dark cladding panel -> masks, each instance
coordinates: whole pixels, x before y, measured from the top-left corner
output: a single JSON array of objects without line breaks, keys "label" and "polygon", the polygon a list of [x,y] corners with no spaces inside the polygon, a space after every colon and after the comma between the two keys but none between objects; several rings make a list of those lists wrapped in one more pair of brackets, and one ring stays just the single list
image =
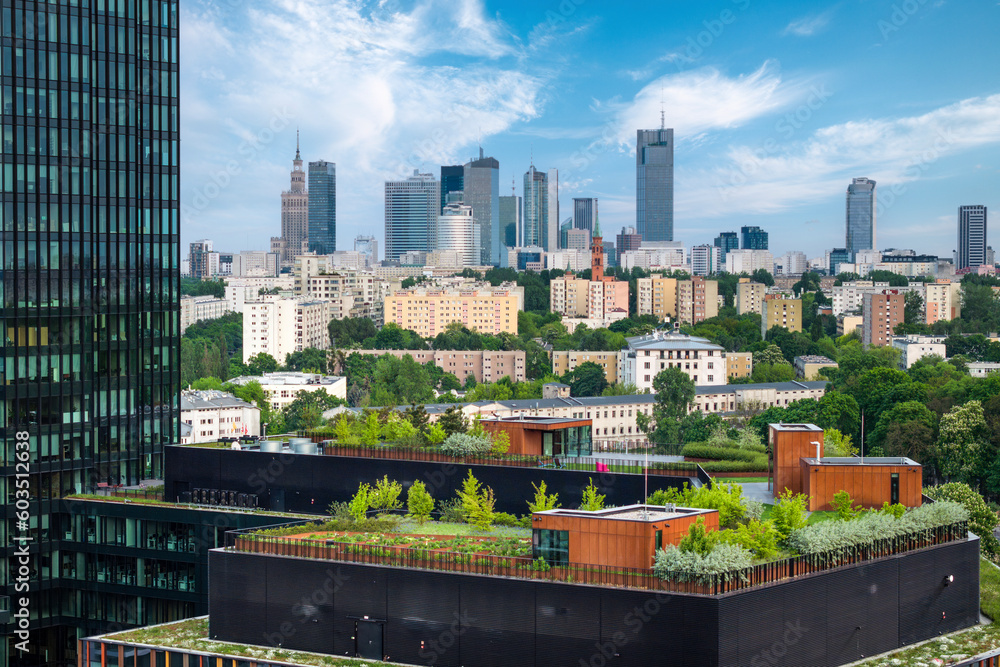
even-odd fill
[{"label": "dark cladding panel", "polygon": [[596,655],[595,641],[600,637],[601,589],[597,588],[542,582],[536,587],[536,642],[535,665],[577,664],[580,659],[587,663]]},{"label": "dark cladding panel", "polygon": [[505,581],[501,593],[497,588],[495,580],[479,577],[463,577],[461,583],[462,618],[467,627],[462,639],[462,660],[464,664],[475,664],[481,667],[506,667],[510,665],[533,665],[535,650],[535,591],[539,583],[511,580]]},{"label": "dark cladding panel", "polygon": [[276,639],[286,648],[322,653],[334,653],[334,602],[337,587],[343,580],[343,575],[337,572],[338,564],[296,558],[291,565],[284,559],[268,559],[267,577],[269,592],[267,620],[267,634],[270,644],[275,645]]},{"label": "dark cladding panel", "polygon": [[750,664],[751,660],[761,660],[763,656],[769,656],[776,637],[782,634],[784,627],[784,597],[780,593],[780,589],[759,589],[740,594],[732,602],[737,609],[738,619],[737,633],[739,638],[738,661],[740,665]]},{"label": "dark cladding panel", "polygon": [[432,664],[447,667],[461,665],[460,649],[466,627],[461,611],[459,582],[465,577],[439,573],[398,569],[388,571],[387,584],[392,593],[388,607],[388,621],[385,632],[385,652],[395,661],[413,664]]},{"label": "dark cladding panel", "polygon": [[366,616],[373,619],[386,620],[386,576],[389,569],[369,566],[340,564],[342,579],[334,597],[334,652],[338,655],[355,655],[355,627],[353,618],[362,618]]},{"label": "dark cladding panel", "polygon": [[594,647],[606,660],[615,655],[620,664],[650,665],[659,663],[666,656],[682,656],[685,643],[690,640],[679,629],[684,627],[687,610],[695,598],[668,594],[657,594],[652,592],[604,590],[601,599],[601,634],[599,643],[595,641]]},{"label": "dark cladding panel", "polygon": [[[888,559],[877,563],[848,568],[822,575],[827,584],[827,655],[829,664],[836,665],[854,661],[896,648],[897,636],[897,618],[893,618],[898,585],[897,566],[895,559]],[[888,615],[878,612],[890,603]]]},{"label": "dark cladding panel", "polygon": [[[973,591],[978,591],[979,582],[978,563],[978,540],[970,540],[920,554],[920,558],[908,558],[901,562],[899,574],[900,598],[900,644],[910,644],[925,638],[947,633],[978,622],[978,610],[971,605]],[[944,585],[947,576],[954,576],[954,581]]]},{"label": "dark cladding panel", "polygon": [[822,605],[816,603],[827,596],[830,589],[823,577],[812,577],[801,580],[795,588],[787,587],[781,590],[784,603],[784,622],[779,634],[774,637],[769,648],[772,659],[781,658],[783,665],[826,665],[827,641],[827,616]]},{"label": "dark cladding panel", "polygon": [[269,603],[266,572],[266,565],[270,558],[248,554],[238,554],[213,551],[209,553],[210,581],[209,609],[210,619],[210,637],[224,641],[262,645],[267,645],[266,620]]},{"label": "dark cladding panel", "polygon": [[936,569],[933,551],[910,555],[899,565],[898,578],[900,604],[899,615],[899,646],[907,645],[920,641],[927,637],[938,634],[937,629],[941,614],[937,609],[937,594],[928,595],[927,584],[935,577]]}]

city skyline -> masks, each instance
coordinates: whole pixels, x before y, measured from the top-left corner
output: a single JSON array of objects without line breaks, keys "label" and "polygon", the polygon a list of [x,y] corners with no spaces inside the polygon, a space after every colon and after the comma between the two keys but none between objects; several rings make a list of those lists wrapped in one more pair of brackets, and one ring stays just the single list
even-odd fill
[{"label": "city skyline", "polygon": [[[382,237],[383,182],[474,160],[480,145],[499,161],[500,182],[522,175],[530,163],[560,170],[562,206],[567,211],[573,197],[601,198],[604,228],[615,231],[635,224],[635,130],[660,126],[661,109],[675,137],[675,238],[689,246],[710,241],[721,231],[755,224],[771,232],[776,251],[801,250],[811,257],[843,244],[843,191],[852,178],[865,175],[880,183],[879,242],[885,248],[920,243],[914,250],[949,256],[955,248],[954,210],[969,200],[995,207],[996,145],[1000,138],[1000,84],[986,65],[999,48],[990,38],[1000,8],[920,5],[916,12],[894,17],[892,2],[869,3],[851,10],[812,3],[780,6],[764,13],[742,1],[670,6],[672,21],[622,41],[629,11],[611,13],[588,4],[517,13],[496,4],[470,3],[448,8],[424,3],[362,9],[306,3],[255,8],[253,21],[243,3],[183,7],[187,53],[181,79],[192,105],[184,119],[185,161],[183,242],[211,236],[227,250],[265,248],[278,229],[278,189],[286,186],[288,160],[294,155],[295,127],[302,127],[303,157],[340,163],[342,244],[363,232]],[[963,41],[945,46],[935,35],[962,25]],[[329,42],[364,43],[361,52],[328,48]],[[330,113],[333,96],[346,101]]]}]

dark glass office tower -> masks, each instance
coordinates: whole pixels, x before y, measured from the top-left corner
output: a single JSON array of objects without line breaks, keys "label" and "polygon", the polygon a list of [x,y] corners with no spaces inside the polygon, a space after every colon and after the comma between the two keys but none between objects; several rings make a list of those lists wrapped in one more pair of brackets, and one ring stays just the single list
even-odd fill
[{"label": "dark glass office tower", "polygon": [[739,249],[739,244],[740,240],[739,235],[735,232],[721,232],[714,240],[714,246],[721,248],[722,261],[725,261],[725,258],[729,251]]},{"label": "dark glass office tower", "polygon": [[440,191],[441,204],[440,209],[443,212],[445,206],[448,202],[448,194],[454,192],[464,192],[464,185],[465,165],[452,165],[450,166],[441,166],[440,173]]},{"label": "dark glass office tower", "polygon": [[336,168],[334,163],[323,161],[315,161],[308,164],[308,250],[321,255],[331,254],[336,251]]},{"label": "dark glass office tower", "polygon": [[742,241],[742,249],[765,250],[769,249],[769,234],[758,226],[742,226],[740,233]]},{"label": "dark glass office tower", "polygon": [[858,251],[875,249],[876,243],[876,181],[866,178],[854,178],[847,189],[846,198],[846,248],[850,256],[850,261],[854,262]]},{"label": "dark glass office tower", "polygon": [[674,148],[673,129],[661,126],[659,130],[637,130],[636,157],[637,188],[636,193],[637,230],[644,241],[673,241],[673,213],[674,191],[673,182],[674,160]]},{"label": "dark glass office tower", "polygon": [[[4,595],[15,595],[14,540],[25,534],[16,518],[15,500],[26,501],[30,542],[30,653],[9,652],[12,665],[57,662],[74,648],[75,632],[67,626],[103,613],[61,586],[60,497],[92,489],[99,483],[132,483],[162,476],[162,445],[179,440],[179,205],[178,10],[176,0],[4,0],[0,13],[0,83],[3,95],[0,212],[2,379],[0,383],[0,434],[5,460],[0,476],[0,495],[5,501],[0,543],[4,549],[0,577]],[[15,459],[18,434],[27,434],[27,488],[19,487]],[[117,597],[108,591],[101,604],[118,605]]]}]

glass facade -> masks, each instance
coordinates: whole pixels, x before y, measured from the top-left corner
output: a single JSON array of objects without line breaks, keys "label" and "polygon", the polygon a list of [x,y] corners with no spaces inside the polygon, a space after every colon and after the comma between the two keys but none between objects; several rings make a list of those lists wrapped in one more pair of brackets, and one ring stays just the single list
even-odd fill
[{"label": "glass facade", "polygon": [[547,174],[539,171],[532,165],[524,176],[523,223],[523,237],[521,241],[521,246],[535,246],[542,247],[544,243],[544,231],[548,223],[549,205],[548,198],[549,194]]},{"label": "glass facade", "polygon": [[386,242],[385,259],[389,261],[398,261],[402,255],[408,252],[426,252],[434,248],[434,233],[440,210],[440,191],[441,183],[431,174],[421,174],[415,170],[413,176],[403,181],[386,181],[385,186],[385,236]]},{"label": "glass facade", "polygon": [[637,181],[636,200],[637,230],[644,241],[673,241],[674,163],[674,154],[673,129],[662,128],[657,130],[637,130],[636,159]]},{"label": "glass facade", "polygon": [[558,456],[579,457],[592,455],[591,426],[580,426],[542,432],[543,456]]},{"label": "glass facade", "polygon": [[449,165],[440,167],[440,197],[441,203],[440,208],[442,212],[448,201],[448,194],[453,192],[464,193],[464,179],[465,167],[462,165]]},{"label": "glass facade", "polygon": [[855,178],[847,188],[846,201],[846,248],[852,263],[855,259],[858,251],[875,249],[876,237],[876,182],[867,178]]},{"label": "glass facade", "polygon": [[334,163],[322,161],[308,163],[308,250],[321,255],[331,254],[336,251],[336,168]]},{"label": "glass facade", "polygon": [[757,226],[743,226],[741,230],[742,249],[761,250],[767,250],[769,247],[769,238],[768,233]]},{"label": "glass facade", "polygon": [[480,150],[481,158],[465,165],[463,181],[464,193],[464,203],[471,206],[474,219],[480,230],[477,263],[484,265],[500,266],[503,244],[501,233],[499,203],[499,162],[493,157],[483,157]]},{"label": "glass facade", "polygon": [[[62,560],[56,518],[64,495],[93,489],[99,483],[131,483],[162,476],[162,445],[179,440],[179,203],[178,8],[176,0],[7,0],[0,10],[0,84],[3,96],[0,219],[0,330],[3,336],[0,387],[0,431],[5,459],[0,494],[6,501],[0,539],[5,546],[23,532],[15,523],[15,500],[28,501],[29,533],[33,537],[30,604],[33,650],[53,660],[72,644],[61,630],[43,631],[81,613],[78,597],[56,586]],[[27,487],[15,486],[15,442],[17,433],[28,434]],[[14,592],[9,562],[0,567],[0,586]]]},{"label": "glass facade", "polygon": [[715,247],[719,247],[721,250],[722,261],[725,261],[726,256],[730,251],[739,249],[739,235],[735,232],[721,232],[714,240]]},{"label": "glass facade", "polygon": [[533,559],[542,559],[551,566],[565,566],[569,564],[569,556],[568,531],[534,529],[533,534]]}]

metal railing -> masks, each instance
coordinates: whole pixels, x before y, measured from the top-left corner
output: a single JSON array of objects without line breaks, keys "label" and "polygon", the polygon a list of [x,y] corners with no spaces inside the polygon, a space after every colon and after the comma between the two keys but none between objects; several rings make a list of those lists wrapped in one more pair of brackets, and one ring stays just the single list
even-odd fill
[{"label": "metal railing", "polygon": [[226,532],[226,548],[233,551],[346,562],[525,579],[538,579],[571,583],[709,595],[724,594],[913,551],[967,538],[968,528],[967,521],[875,541],[870,544],[820,553],[779,559],[724,573],[698,574],[679,572],[664,572],[662,578],[651,569],[632,568],[576,563],[547,566],[532,558],[461,553],[429,548],[375,545],[318,538],[314,539],[261,534],[259,529],[245,529]]}]

